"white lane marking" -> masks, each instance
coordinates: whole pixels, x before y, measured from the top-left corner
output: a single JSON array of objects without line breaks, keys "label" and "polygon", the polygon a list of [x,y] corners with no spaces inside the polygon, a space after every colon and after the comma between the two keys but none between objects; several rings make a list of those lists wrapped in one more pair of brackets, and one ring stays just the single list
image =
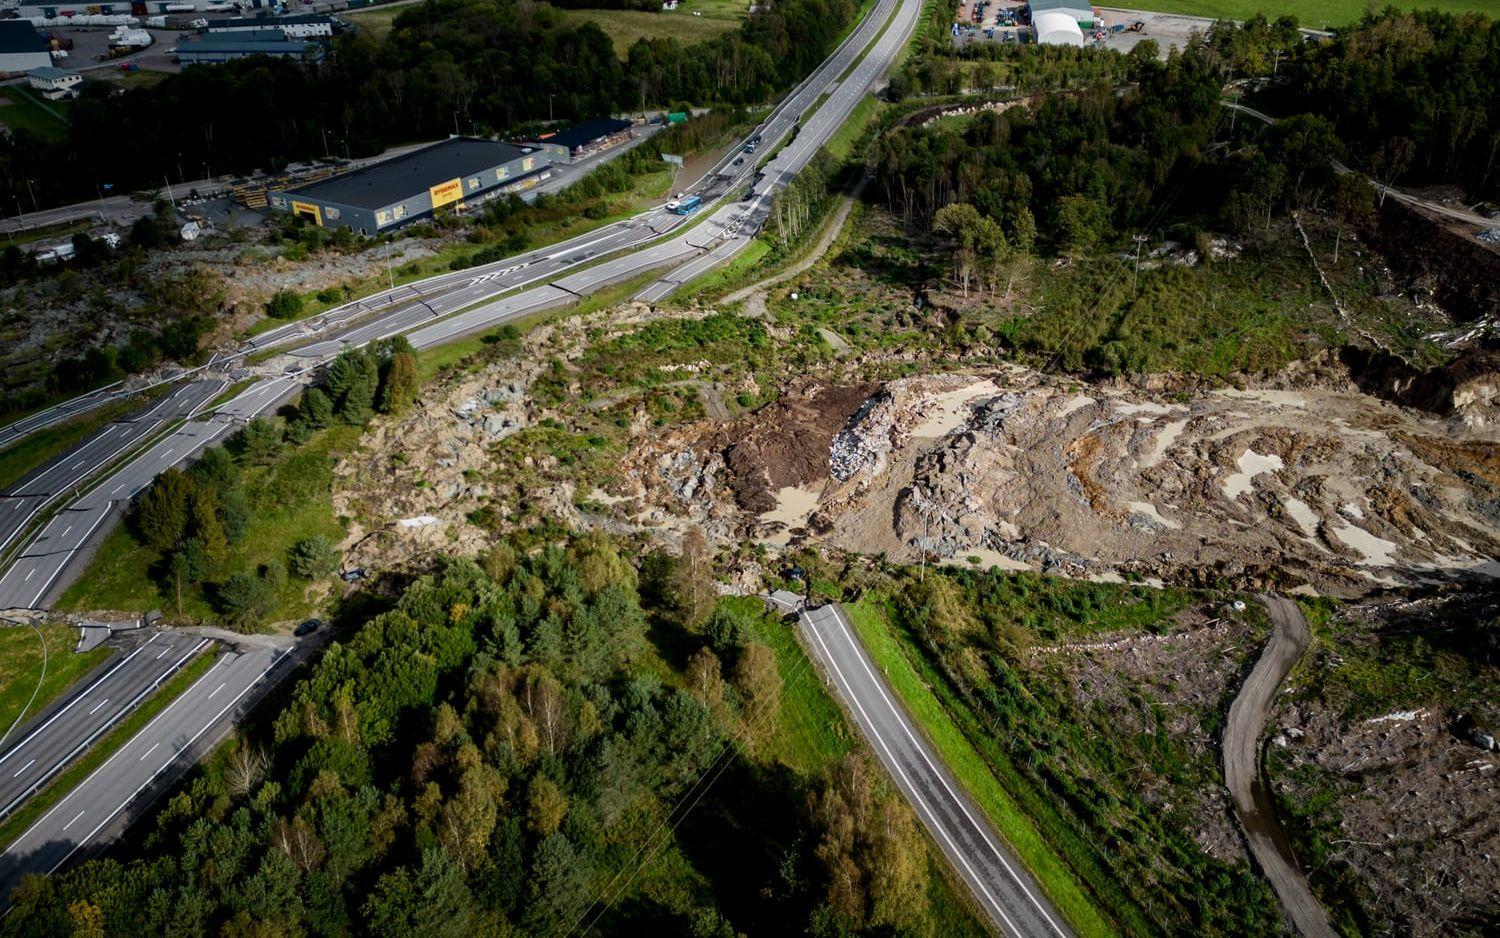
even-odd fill
[{"label": "white lane marking", "polygon": [[221,690],[227,685],[227,681],[223,682],[219,685],[209,694],[207,699],[211,699]]},{"label": "white lane marking", "polygon": [[28,572],[23,582],[28,582],[36,572],[36,567],[32,567]]},{"label": "white lane marking", "polygon": [[159,747],[160,743],[158,742],[152,745],[137,761],[143,761],[155,751]]},{"label": "white lane marking", "polygon": [[85,459],[80,459],[74,464],[69,469],[76,469],[84,464]]},{"label": "white lane marking", "polygon": [[171,649],[169,647],[164,649],[152,660],[158,660],[166,655]]},{"label": "white lane marking", "polygon": [[69,524],[65,529],[59,537],[66,537],[71,530],[73,525]]},{"label": "white lane marking", "polygon": [[113,495],[117,493],[124,487],[125,483],[120,483],[112,489],[110,494]]},{"label": "white lane marking", "polygon": [[109,698],[104,698],[92,708],[89,710],[87,715],[91,715],[108,703]]},{"label": "white lane marking", "polygon": [[13,778],[17,777],[32,765],[35,763],[36,759],[34,757],[13,774]]},{"label": "white lane marking", "polygon": [[85,812],[84,810],[80,810],[68,823],[63,826],[62,830],[65,831],[75,823],[78,819],[82,817]]}]

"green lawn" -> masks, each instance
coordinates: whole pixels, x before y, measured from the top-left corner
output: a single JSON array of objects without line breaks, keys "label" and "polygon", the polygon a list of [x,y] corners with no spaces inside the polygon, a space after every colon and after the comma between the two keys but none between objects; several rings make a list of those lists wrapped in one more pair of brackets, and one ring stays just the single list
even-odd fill
[{"label": "green lawn", "polygon": [[61,140],[68,128],[67,103],[46,101],[35,91],[23,85],[8,85],[0,93],[0,117],[0,121],[15,131],[24,130],[45,138]]},{"label": "green lawn", "polygon": [[109,656],[109,649],[97,648],[82,654],[73,654],[78,636],[72,627],[62,623],[50,623],[39,627],[46,645],[46,675],[41,677],[43,654],[42,641],[29,626],[0,626],[0,733],[6,732],[23,712],[30,716],[38,712],[50,701]]},{"label": "green lawn", "polygon": [[409,7],[388,5],[341,13],[341,17],[368,34],[377,41],[382,40],[391,30],[394,19]]},{"label": "green lawn", "polygon": [[[1359,20],[1371,5],[1365,0],[1146,0],[1130,5],[1135,9],[1217,18],[1246,19],[1261,11],[1271,18],[1289,14],[1296,16],[1302,26],[1312,28],[1345,25]],[[1403,9],[1435,9],[1456,14],[1478,12],[1493,16],[1500,15],[1500,4],[1492,0],[1378,0],[1377,7],[1393,6]]]},{"label": "green lawn", "polygon": [[[305,537],[320,534],[337,544],[345,532],[332,510],[332,467],[337,453],[356,446],[361,431],[357,427],[341,426],[320,431],[301,446],[288,446],[273,464],[244,468],[244,485],[252,513],[243,538],[230,546],[228,558],[208,575],[208,582],[217,582],[235,571],[256,571],[263,563],[284,558],[292,544]],[[141,612],[155,607],[175,612],[175,597],[164,595],[151,574],[162,558],[158,552],[139,542],[127,523],[119,525],[105,538],[86,573],[63,594],[56,607],[63,610],[107,610]],[[273,621],[302,617],[312,610],[304,596],[308,581],[289,576],[280,589],[276,607],[267,619]],[[182,616],[188,619],[215,621],[216,614],[203,591],[194,589],[184,597]]]},{"label": "green lawn", "polygon": [[72,447],[89,434],[120,416],[143,407],[150,398],[135,398],[112,403],[73,420],[41,430],[0,451],[0,490],[7,488],[28,473]]},{"label": "green lawn", "polygon": [[918,721],[952,773],[985,812],[999,834],[1017,854],[1079,935],[1109,935],[1115,932],[1091,902],[1069,868],[990,771],[985,762],[948,714],[928,683],[914,668],[878,607],[865,602],[844,606],[867,651],[885,673],[908,712]]},{"label": "green lawn", "polygon": [[594,21],[611,37],[618,53],[623,57],[639,38],[674,38],[685,45],[701,42],[738,28],[747,15],[749,3],[744,0],[682,0],[676,12],[602,9],[581,9],[564,11],[568,18],[578,22]]},{"label": "green lawn", "polygon": [[82,757],[55,777],[36,795],[0,824],[0,845],[8,845],[24,832],[49,809],[74,788],[206,672],[217,658],[217,653],[211,648],[208,654],[201,654],[184,666],[120,722]]}]

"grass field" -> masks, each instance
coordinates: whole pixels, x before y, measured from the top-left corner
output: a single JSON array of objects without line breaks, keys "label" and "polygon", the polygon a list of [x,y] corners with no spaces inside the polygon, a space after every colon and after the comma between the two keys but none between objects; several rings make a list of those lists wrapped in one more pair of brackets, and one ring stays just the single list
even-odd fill
[{"label": "grass field", "polygon": [[703,41],[738,28],[748,14],[747,0],[683,0],[676,11],[599,10],[585,9],[564,11],[570,20],[595,22],[610,36],[618,53],[623,57],[639,38],[674,38],[685,45]]},{"label": "grass field", "polygon": [[37,92],[23,85],[9,85],[0,92],[0,96],[6,103],[0,105],[0,121],[15,131],[24,130],[49,139],[60,140],[65,134],[68,128],[65,103],[46,101]]},{"label": "grass field", "polygon": [[26,714],[33,715],[82,676],[109,656],[109,649],[97,648],[82,654],[73,654],[77,636],[72,627],[62,623],[50,623],[39,628],[46,645],[47,670],[39,690],[37,684],[41,672],[43,649],[36,632],[26,626],[0,627],[0,734],[9,729],[26,708],[35,691],[36,697]]},{"label": "grass field", "polygon": [[982,808],[1000,835],[1022,860],[1079,935],[1112,935],[1113,929],[1099,913],[1075,879],[1072,872],[992,774],[983,759],[943,707],[928,680],[914,668],[878,607],[864,602],[845,606],[863,644],[884,672],[906,708],[919,723],[953,774]]},{"label": "grass field", "polygon": [[211,650],[206,654],[200,654],[169,679],[82,757],[55,777],[20,809],[0,823],[0,845],[10,844],[56,803],[81,782],[209,669],[218,655]]},{"label": "grass field", "polygon": [[408,7],[387,5],[350,12],[341,13],[341,17],[378,41],[383,39],[391,30],[394,19]]},{"label": "grass field", "polygon": [[[1261,11],[1273,19],[1282,15],[1295,15],[1303,27],[1342,26],[1359,20],[1371,5],[1364,0],[1144,0],[1129,5],[1133,9],[1217,18],[1226,17],[1243,21]],[[1435,9],[1456,14],[1476,12],[1494,16],[1500,15],[1500,4],[1492,0],[1381,0],[1375,6],[1415,10]]]},{"label": "grass field", "polygon": [[73,420],[38,431],[12,446],[0,451],[0,490],[6,489],[28,473],[72,447],[89,434],[118,417],[145,406],[146,400],[135,398],[130,400],[118,401]]}]

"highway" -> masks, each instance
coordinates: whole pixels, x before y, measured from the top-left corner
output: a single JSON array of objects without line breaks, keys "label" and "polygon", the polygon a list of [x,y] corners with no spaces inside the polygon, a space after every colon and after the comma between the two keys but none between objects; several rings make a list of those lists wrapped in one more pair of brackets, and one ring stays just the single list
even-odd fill
[{"label": "highway", "polygon": [[213,731],[235,716],[232,712],[288,653],[284,648],[263,648],[243,653],[225,652],[208,671],[10,845],[0,857],[0,906],[7,905],[11,889],[28,873],[52,873],[82,849],[96,846],[128,821],[127,808],[182,756],[191,760],[215,739]]},{"label": "highway", "polygon": [[62,703],[44,714],[12,745],[0,754],[0,819],[10,814],[30,796],[145,699],[163,681],[209,644],[208,640],[175,633],[157,633],[111,664],[87,685],[78,686]]},{"label": "highway", "polygon": [[[93,486],[84,488],[49,519],[42,529],[23,544],[13,562],[0,575],[0,608],[39,608],[61,583],[62,574],[106,534],[109,524],[119,519],[125,505],[159,473],[193,458],[204,448],[227,437],[243,423],[286,398],[299,386],[295,377],[283,376],[258,382],[215,410],[210,420],[186,420]],[[30,500],[16,498],[15,503],[33,504]]]},{"label": "highway", "polygon": [[181,385],[141,411],[100,428],[72,449],[24,477],[0,495],[0,551],[4,551],[47,505],[172,422],[189,418],[208,403],[228,385],[224,380],[200,380]]},{"label": "highway", "polygon": [[[800,629],[860,729],[911,806],[992,923],[1003,936],[1069,936],[1068,925],[1010,849],[1001,842],[976,804],[956,781],[914,721],[906,713],[857,638],[843,610],[835,603],[811,609],[799,608]],[[777,604],[785,608],[788,602],[778,593]]]}]

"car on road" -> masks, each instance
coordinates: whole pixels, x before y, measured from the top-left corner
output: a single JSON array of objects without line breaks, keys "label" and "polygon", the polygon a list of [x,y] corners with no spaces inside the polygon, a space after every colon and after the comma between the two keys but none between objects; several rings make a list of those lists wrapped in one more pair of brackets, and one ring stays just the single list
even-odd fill
[{"label": "car on road", "polygon": [[738,166],[744,164],[744,157],[742,156],[737,158],[733,161],[733,165]]},{"label": "car on road", "polygon": [[294,630],[294,636],[301,637],[312,634],[320,629],[323,623],[321,619],[314,618],[305,621],[298,625]]}]

